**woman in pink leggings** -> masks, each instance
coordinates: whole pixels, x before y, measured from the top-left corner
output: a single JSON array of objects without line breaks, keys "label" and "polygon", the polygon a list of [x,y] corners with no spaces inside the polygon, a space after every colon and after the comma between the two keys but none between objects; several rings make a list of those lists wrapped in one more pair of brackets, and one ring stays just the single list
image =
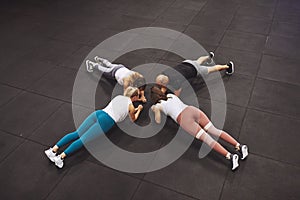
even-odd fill
[{"label": "woman in pink leggings", "polygon": [[232,170],[236,169],[239,165],[238,162],[239,156],[236,154],[232,154],[210,136],[209,134],[219,137],[235,147],[237,151],[239,151],[241,155],[241,159],[243,160],[247,157],[248,153],[248,149],[246,145],[242,145],[226,132],[218,129],[213,125],[204,112],[199,109],[195,107],[184,104],[176,95],[172,94],[166,94],[158,87],[154,86],[151,90],[151,99],[155,105],[151,106],[152,110],[155,114],[155,121],[160,124],[161,118],[161,112],[169,116],[183,128],[184,130],[198,139],[204,142],[216,151],[232,162]]}]

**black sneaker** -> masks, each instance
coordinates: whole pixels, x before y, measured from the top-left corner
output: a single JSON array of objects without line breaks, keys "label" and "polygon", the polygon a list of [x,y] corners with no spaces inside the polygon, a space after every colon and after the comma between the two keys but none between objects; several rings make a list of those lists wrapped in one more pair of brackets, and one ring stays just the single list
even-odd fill
[{"label": "black sneaker", "polygon": [[231,61],[226,65],[230,67],[227,69],[226,70],[226,74],[228,75],[232,75],[234,72],[234,63]]},{"label": "black sneaker", "polygon": [[209,59],[207,60],[207,64],[209,64],[209,65],[213,63],[214,52],[213,54],[212,50],[210,53],[209,51]]},{"label": "black sneaker", "polygon": [[215,54],[211,51],[212,52],[209,52],[210,59],[213,59],[214,55]]}]

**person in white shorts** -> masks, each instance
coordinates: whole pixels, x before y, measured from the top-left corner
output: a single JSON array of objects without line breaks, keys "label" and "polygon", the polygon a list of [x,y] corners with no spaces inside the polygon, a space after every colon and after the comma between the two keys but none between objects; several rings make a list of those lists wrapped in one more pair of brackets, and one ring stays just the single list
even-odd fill
[{"label": "person in white shorts", "polygon": [[138,101],[146,102],[147,101],[144,94],[146,82],[144,76],[137,72],[131,70],[121,64],[114,64],[105,59],[98,56],[94,57],[95,62],[94,62],[90,60],[86,60],[86,67],[87,71],[91,73],[96,69],[102,72],[104,77],[111,79],[116,79],[117,83],[124,87],[124,91],[128,86],[137,87],[140,91],[140,97]]}]

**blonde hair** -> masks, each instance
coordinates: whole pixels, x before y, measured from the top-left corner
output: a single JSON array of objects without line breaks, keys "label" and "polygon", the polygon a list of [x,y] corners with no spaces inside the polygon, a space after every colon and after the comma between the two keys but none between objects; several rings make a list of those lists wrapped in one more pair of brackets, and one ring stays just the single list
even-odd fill
[{"label": "blonde hair", "polygon": [[124,96],[130,97],[130,98],[134,96],[138,96],[139,92],[138,94],[139,91],[138,88],[130,86],[128,87],[124,90]]},{"label": "blonde hair", "polygon": [[133,73],[132,73],[128,76],[126,78],[129,82],[132,87],[133,82],[137,79],[140,78],[144,78],[143,75],[139,74],[141,73],[135,72]]},{"label": "blonde hair", "polygon": [[157,76],[156,79],[156,83],[160,85],[166,86],[168,84],[169,80],[169,78],[165,75],[161,74]]}]

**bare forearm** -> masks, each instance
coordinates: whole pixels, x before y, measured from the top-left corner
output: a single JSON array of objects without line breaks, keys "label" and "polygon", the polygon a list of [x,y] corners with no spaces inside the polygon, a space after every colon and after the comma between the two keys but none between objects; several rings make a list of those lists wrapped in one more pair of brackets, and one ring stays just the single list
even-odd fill
[{"label": "bare forearm", "polygon": [[134,121],[137,120],[140,114],[141,110],[139,109],[137,109],[134,115],[135,119]]},{"label": "bare forearm", "polygon": [[229,66],[225,65],[214,65],[216,66],[208,67],[208,73],[216,72],[219,71],[224,70],[229,68]]}]

